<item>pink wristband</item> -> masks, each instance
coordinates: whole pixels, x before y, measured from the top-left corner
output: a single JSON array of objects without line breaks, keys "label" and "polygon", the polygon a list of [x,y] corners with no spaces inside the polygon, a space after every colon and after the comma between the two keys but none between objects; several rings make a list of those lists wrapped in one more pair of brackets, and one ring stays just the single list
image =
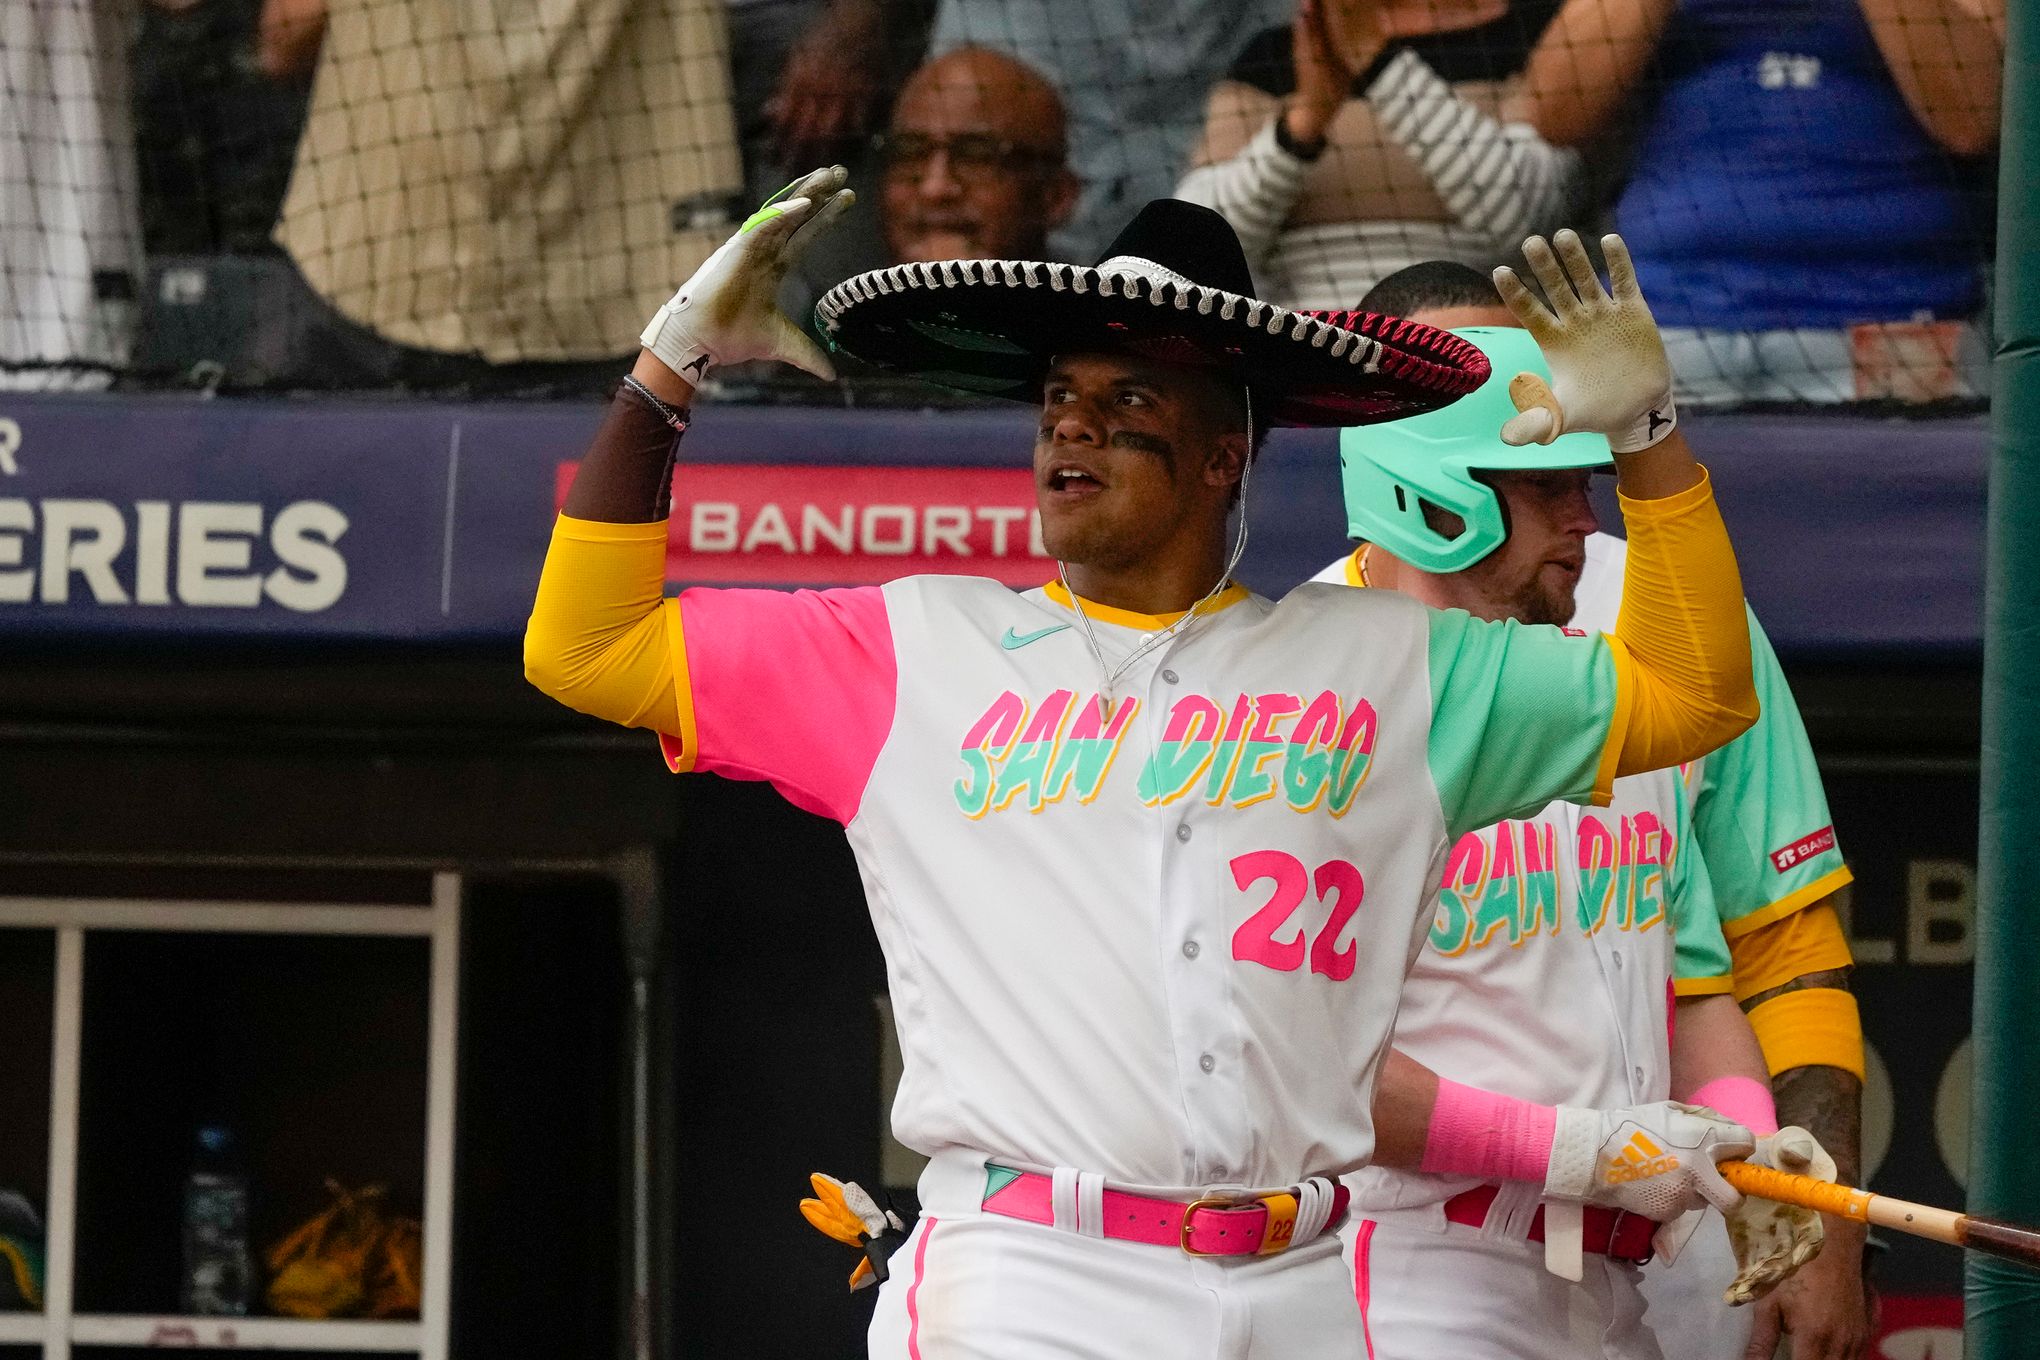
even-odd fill
[{"label": "pink wristband", "polygon": [[1464,1086],[1441,1077],[1420,1168],[1424,1172],[1507,1180],[1543,1181],[1548,1171],[1556,1121],[1555,1108]]},{"label": "pink wristband", "polygon": [[1747,1127],[1759,1138],[1778,1132],[1779,1126],[1772,1092],[1765,1083],[1746,1076],[1722,1076],[1709,1081],[1688,1096],[1685,1103],[1707,1107]]}]

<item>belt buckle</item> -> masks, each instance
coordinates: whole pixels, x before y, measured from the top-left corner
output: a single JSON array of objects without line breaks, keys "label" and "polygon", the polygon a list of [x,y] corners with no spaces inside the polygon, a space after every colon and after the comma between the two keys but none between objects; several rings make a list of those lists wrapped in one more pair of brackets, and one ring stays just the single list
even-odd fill
[{"label": "belt buckle", "polygon": [[1237,1208],[1237,1201],[1224,1197],[1203,1196],[1191,1202],[1184,1207],[1179,1236],[1179,1247],[1187,1255],[1193,1257],[1213,1257],[1219,1253],[1200,1251],[1191,1245],[1192,1222],[1195,1211],[1206,1208]]}]

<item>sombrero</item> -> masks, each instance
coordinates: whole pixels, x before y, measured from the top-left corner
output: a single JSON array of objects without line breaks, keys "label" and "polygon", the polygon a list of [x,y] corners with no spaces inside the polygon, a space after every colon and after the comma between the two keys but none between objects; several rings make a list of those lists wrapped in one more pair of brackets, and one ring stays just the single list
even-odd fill
[{"label": "sombrero", "polygon": [[1480,387],[1490,370],[1480,349],[1449,332],[1390,317],[1359,313],[1344,327],[1256,299],[1244,252],[1226,219],[1200,205],[1165,198],[1147,204],[1092,267],[1019,260],[965,260],[900,265],[855,276],[825,293],[815,309],[820,330],[832,349],[941,387],[1038,403],[1051,356],[1118,351],[1202,367],[1250,388],[1259,424],[1352,427],[1435,410]]}]

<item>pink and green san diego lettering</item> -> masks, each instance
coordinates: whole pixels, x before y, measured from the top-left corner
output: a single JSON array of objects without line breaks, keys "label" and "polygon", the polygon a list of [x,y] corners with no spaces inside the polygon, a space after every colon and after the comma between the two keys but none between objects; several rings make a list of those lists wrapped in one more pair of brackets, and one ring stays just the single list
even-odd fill
[{"label": "pink and green san diego lettering", "polygon": [[1228,709],[1203,695],[1185,695],[1172,706],[1160,744],[1143,766],[1137,792],[1148,806],[1165,805],[1185,796],[1202,779],[1204,799],[1213,805],[1251,806],[1281,794],[1289,808],[1303,814],[1324,806],[1335,818],[1348,811],[1370,770],[1378,719],[1373,705],[1364,699],[1348,703],[1325,691],[1306,704],[1299,695],[1277,692],[1254,696],[1238,695]]},{"label": "pink and green san diego lettering", "polygon": [[1330,777],[1329,810],[1334,817],[1343,816],[1349,809],[1371,770],[1371,760],[1378,724],[1377,714],[1371,702],[1363,699],[1356,702],[1348,712],[1341,727],[1336,749],[1340,755]]},{"label": "pink and green san diego lettering", "polygon": [[1237,696],[1228,715],[1224,731],[1218,742],[1208,771],[1204,794],[1205,801],[1212,806],[1220,806],[1228,800],[1228,789],[1238,768],[1243,742],[1248,725],[1254,714],[1253,701],[1245,693]]},{"label": "pink and green san diego lettering", "polygon": [[1107,718],[1103,697],[1094,695],[1079,705],[1076,718],[1053,760],[1046,783],[1045,802],[1061,801],[1075,787],[1078,803],[1090,804],[1101,790],[1139,704],[1137,697],[1124,697]]},{"label": "pink and green san diego lettering", "polygon": [[1139,704],[1136,698],[1123,699],[1107,718],[1102,698],[1094,694],[1080,699],[1072,690],[1055,690],[1036,708],[1012,691],[1003,692],[967,730],[959,752],[966,771],[952,786],[958,808],[972,820],[1020,805],[1035,813],[1073,791],[1080,802],[1089,804],[1099,793]]},{"label": "pink and green san diego lettering", "polygon": [[1269,759],[1285,753],[1289,743],[1276,733],[1274,725],[1302,712],[1302,700],[1294,694],[1269,693],[1256,696],[1253,702],[1253,722],[1246,736],[1231,784],[1230,796],[1235,806],[1247,807],[1273,797],[1277,791],[1275,777],[1262,768]]},{"label": "pink and green san diego lettering", "polygon": [[1587,815],[1581,818],[1578,848],[1580,890],[1576,913],[1581,930],[1592,935],[1612,922],[1619,931],[1646,931],[1663,921],[1665,913],[1663,874],[1670,856],[1672,838],[1654,812],[1644,811],[1622,816],[1614,829],[1597,816]]},{"label": "pink and green san diego lettering", "polygon": [[1554,827],[1548,823],[1506,822],[1483,831],[1465,834],[1454,846],[1449,856],[1429,941],[1442,955],[1457,956],[1505,938],[1512,948],[1541,933],[1557,931],[1559,920]]},{"label": "pink and green san diego lettering", "polygon": [[1010,690],[999,695],[966,733],[962,743],[961,754],[967,773],[953,785],[953,793],[960,809],[973,820],[983,817],[990,807],[996,784],[996,766],[1009,752],[1027,711],[1026,701]]},{"label": "pink and green san diego lettering", "polygon": [[1049,771],[1075,696],[1071,690],[1056,690],[1034,711],[1000,774],[992,805],[993,811],[1005,811],[1024,793],[1028,795],[1027,808],[1038,812],[1047,802]]},{"label": "pink and green san diego lettering", "polygon": [[1143,765],[1137,786],[1138,797],[1148,806],[1164,805],[1183,796],[1212,762],[1219,735],[1226,722],[1218,705],[1201,695],[1184,695],[1171,707],[1161,742]]}]

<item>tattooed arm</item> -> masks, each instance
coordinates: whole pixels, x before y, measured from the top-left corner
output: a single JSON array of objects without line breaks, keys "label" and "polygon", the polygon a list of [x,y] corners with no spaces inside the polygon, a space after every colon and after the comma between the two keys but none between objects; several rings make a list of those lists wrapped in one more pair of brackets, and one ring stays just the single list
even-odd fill
[{"label": "tattooed arm", "polygon": [[[1866,1354],[1870,1338],[1869,1309],[1861,1269],[1867,1228],[1857,1223],[1825,1215],[1826,1242],[1821,1255],[1758,1305],[1748,1356],[1769,1359],[1782,1332],[1791,1335],[1791,1360],[1856,1360]],[[1775,1074],[1772,1082],[1779,1123],[1807,1128],[1835,1160],[1840,1183],[1861,1184],[1861,1082],[1852,1072],[1833,1066],[1804,1065]],[[1812,972],[1744,1000],[1745,1011],[1789,992],[1825,988],[1848,992],[1848,969]]]}]

